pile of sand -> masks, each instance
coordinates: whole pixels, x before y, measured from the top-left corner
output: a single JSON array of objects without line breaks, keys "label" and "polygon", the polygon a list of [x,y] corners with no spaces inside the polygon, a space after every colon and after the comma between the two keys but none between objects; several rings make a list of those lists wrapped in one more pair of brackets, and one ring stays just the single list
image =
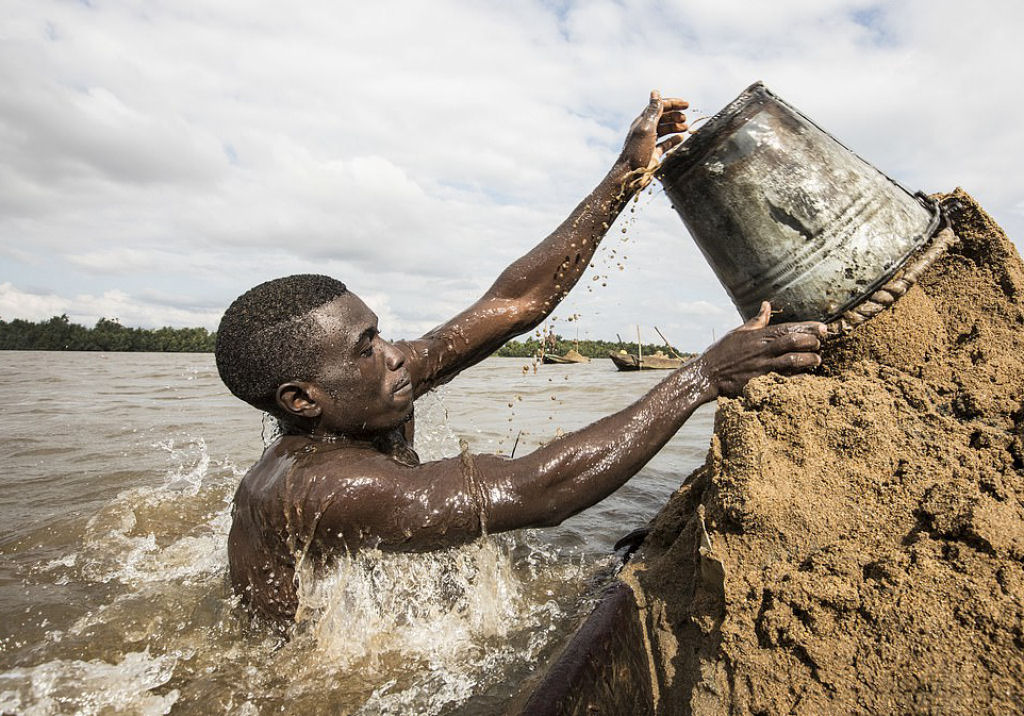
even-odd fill
[{"label": "pile of sand", "polygon": [[958,190],[944,199],[961,243],[922,276],[921,282],[887,312],[827,347],[822,373],[786,379],[774,375],[751,382],[740,399],[720,402],[709,458],[659,515],[639,561],[623,575],[636,593],[657,673],[653,679],[660,713],[731,714],[844,713],[1006,713],[1024,710],[1024,266],[1005,235],[968,195]]}]

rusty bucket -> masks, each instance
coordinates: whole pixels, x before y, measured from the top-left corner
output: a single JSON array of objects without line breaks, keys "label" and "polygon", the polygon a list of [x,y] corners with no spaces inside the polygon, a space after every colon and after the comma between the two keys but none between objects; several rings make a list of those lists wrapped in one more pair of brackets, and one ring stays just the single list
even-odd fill
[{"label": "rusty bucket", "polygon": [[940,220],[939,210],[920,195],[913,194],[869,164],[759,82],[746,90],[665,158],[658,174],[668,197],[745,320],[755,315],[764,299],[781,313],[775,320],[820,320],[829,322],[858,303],[891,277],[917,248],[933,234]]}]

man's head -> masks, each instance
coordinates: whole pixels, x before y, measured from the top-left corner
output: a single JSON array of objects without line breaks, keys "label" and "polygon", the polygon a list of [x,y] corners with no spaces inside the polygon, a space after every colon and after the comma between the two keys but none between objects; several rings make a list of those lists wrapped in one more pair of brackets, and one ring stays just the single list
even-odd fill
[{"label": "man's head", "polygon": [[376,316],[338,280],[318,275],[295,275],[262,283],[236,299],[225,313],[217,333],[216,359],[221,378],[234,395],[300,429],[337,433],[371,432],[395,425],[411,415],[412,393],[402,351],[379,338]]}]

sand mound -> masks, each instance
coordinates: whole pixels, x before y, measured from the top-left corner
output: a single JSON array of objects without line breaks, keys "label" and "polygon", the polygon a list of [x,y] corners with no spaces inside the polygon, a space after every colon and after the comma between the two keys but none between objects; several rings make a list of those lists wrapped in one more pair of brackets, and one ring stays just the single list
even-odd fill
[{"label": "sand mound", "polygon": [[640,561],[623,575],[635,590],[655,664],[658,712],[708,714],[871,713],[1018,713],[1024,707],[1024,263],[1004,234],[968,195],[959,190],[944,198],[961,241],[892,309],[827,348],[822,374],[785,379],[774,375],[751,382],[741,399],[721,402],[709,458],[659,515]]}]

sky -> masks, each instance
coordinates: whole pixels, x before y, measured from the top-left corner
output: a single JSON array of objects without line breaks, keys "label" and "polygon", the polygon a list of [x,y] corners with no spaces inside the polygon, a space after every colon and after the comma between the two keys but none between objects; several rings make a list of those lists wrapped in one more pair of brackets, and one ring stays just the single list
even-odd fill
[{"label": "sky", "polygon": [[[257,282],[292,273],[327,273],[342,280],[377,312],[385,338],[413,338],[460,312],[484,292],[504,267],[550,233],[611,169],[632,119],[644,108],[651,89],[690,100],[690,117],[714,113],[758,79],[874,165],[912,190],[939,192],[961,186],[972,194],[1021,247],[1024,240],[1024,136],[1018,124],[1024,116],[1024,4],[1018,0],[977,2],[831,0],[595,1],[269,2],[262,0],[7,0],[0,26],[0,318],[42,320],[63,313],[86,326],[105,316],[131,326],[216,326],[225,307]],[[555,312],[554,330],[570,338],[635,338],[657,343],[654,325],[680,350],[698,351],[741,320],[728,297],[657,185],[611,232],[592,269]]]}]

